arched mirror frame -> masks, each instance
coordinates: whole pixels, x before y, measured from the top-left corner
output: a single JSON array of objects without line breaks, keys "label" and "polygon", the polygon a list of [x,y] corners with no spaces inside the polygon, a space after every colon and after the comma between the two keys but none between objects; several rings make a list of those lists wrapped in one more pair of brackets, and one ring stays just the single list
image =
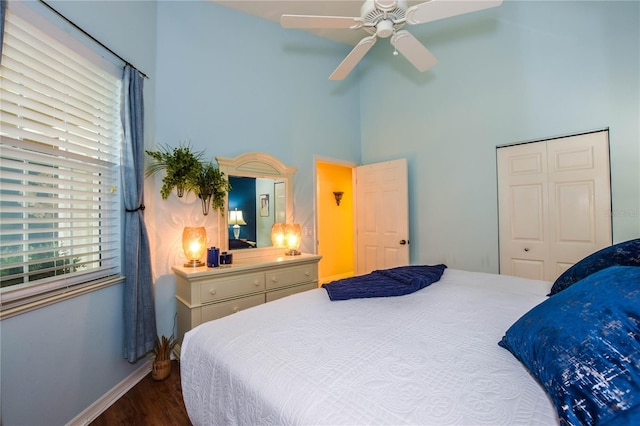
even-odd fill
[{"label": "arched mirror frame", "polygon": [[[285,206],[287,223],[293,223],[293,176],[298,168],[287,166],[275,157],[265,153],[255,152],[249,152],[233,158],[216,157],[219,168],[227,177],[234,176],[273,179],[285,182]],[[228,217],[228,193],[225,199],[225,213],[220,215],[219,230],[219,243],[222,251],[228,251],[229,238]],[[234,257],[245,257],[264,256],[279,253],[283,250],[272,247],[238,250],[232,250]]]}]

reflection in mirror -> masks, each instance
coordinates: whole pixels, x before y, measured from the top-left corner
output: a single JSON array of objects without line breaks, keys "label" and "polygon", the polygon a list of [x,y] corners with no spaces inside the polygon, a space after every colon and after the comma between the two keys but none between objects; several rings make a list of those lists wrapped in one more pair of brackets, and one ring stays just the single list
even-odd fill
[{"label": "reflection in mirror", "polygon": [[[273,223],[293,223],[293,177],[297,168],[285,165],[275,157],[265,153],[253,152],[242,154],[234,158],[215,157],[220,169],[230,181],[232,188],[228,195],[227,206],[219,227],[219,241],[221,250],[237,250],[239,256],[249,257],[276,254],[280,251],[271,245],[270,233]],[[238,250],[246,247],[250,250]]]},{"label": "reflection in mirror", "polygon": [[228,195],[228,221],[229,229],[228,242],[230,250],[268,247],[272,245],[270,233],[273,223],[286,223],[285,192],[285,181],[277,179],[259,178],[237,176],[228,176],[232,189]]}]

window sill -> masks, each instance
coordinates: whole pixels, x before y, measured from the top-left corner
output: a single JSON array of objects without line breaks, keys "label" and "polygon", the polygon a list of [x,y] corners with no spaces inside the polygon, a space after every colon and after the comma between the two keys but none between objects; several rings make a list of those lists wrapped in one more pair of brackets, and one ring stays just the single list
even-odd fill
[{"label": "window sill", "polygon": [[120,283],[124,281],[124,277],[116,277],[101,281],[75,286],[69,289],[65,289],[64,292],[58,292],[54,294],[45,296],[37,300],[33,298],[6,304],[0,308],[0,321],[9,318],[35,310],[63,301],[79,296],[83,295]]}]

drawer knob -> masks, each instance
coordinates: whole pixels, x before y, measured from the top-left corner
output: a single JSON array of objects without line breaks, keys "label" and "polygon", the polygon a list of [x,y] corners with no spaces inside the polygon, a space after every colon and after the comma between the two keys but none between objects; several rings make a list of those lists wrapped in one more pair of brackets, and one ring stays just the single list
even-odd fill
[{"label": "drawer knob", "polygon": [[239,306],[238,308],[237,306],[233,308],[233,312],[236,313],[240,311],[241,310]]},{"label": "drawer knob", "polygon": [[305,271],[305,276],[309,277],[310,275],[311,274],[307,271]]},{"label": "drawer knob", "polygon": [[213,288],[211,289],[209,290],[211,291],[209,291],[211,295],[215,295],[216,294],[216,290]]},{"label": "drawer knob", "polygon": [[255,286],[260,286],[260,284],[259,280],[255,280],[254,283]]},{"label": "drawer knob", "polygon": [[275,282],[273,283],[277,282],[277,278],[275,276],[273,277],[272,278],[272,282]]}]

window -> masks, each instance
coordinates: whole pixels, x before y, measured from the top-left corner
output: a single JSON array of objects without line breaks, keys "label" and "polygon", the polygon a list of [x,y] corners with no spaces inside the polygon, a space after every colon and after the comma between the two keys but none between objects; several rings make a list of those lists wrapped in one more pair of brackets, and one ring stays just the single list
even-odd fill
[{"label": "window", "polygon": [[76,47],[77,41],[62,32],[43,30],[48,25],[42,25],[18,10],[11,2],[7,11],[0,74],[0,280],[3,310],[8,304],[67,291],[74,286],[119,277],[121,271],[120,244],[121,201],[119,191],[122,132],[120,115],[121,71],[116,74],[113,67],[84,47]]}]

